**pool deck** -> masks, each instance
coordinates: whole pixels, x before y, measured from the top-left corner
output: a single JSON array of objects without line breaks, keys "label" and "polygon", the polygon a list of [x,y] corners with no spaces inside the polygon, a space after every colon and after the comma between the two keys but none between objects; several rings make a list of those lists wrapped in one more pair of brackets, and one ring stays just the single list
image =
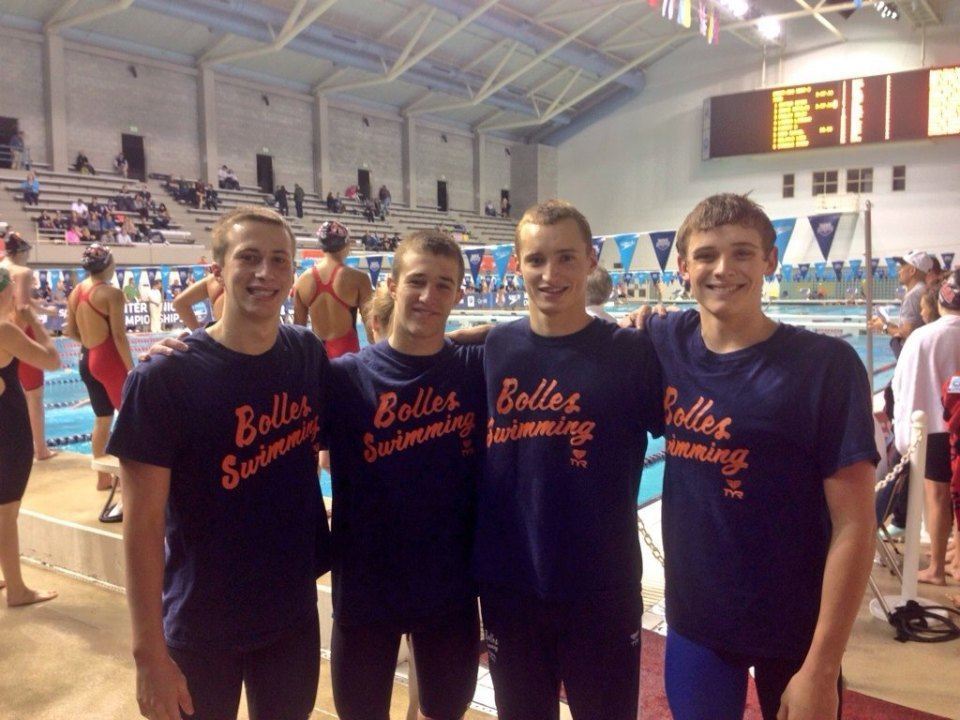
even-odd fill
[{"label": "pool deck", "polygon": [[[50,603],[10,610],[0,601],[0,665],[8,670],[0,675],[0,717],[6,720],[115,719],[136,717],[133,664],[129,656],[129,621],[120,583],[90,582],[89,575],[122,573],[122,559],[114,556],[121,541],[122,525],[102,525],[96,519],[107,493],[95,491],[96,478],[88,456],[65,452],[50,461],[36,463],[24,501],[21,522],[24,555],[36,557],[29,546],[42,541],[50,526],[93,537],[98,543],[72,552],[97,556],[83,558],[93,569],[82,577],[25,562],[25,576],[33,586],[58,590],[61,596]],[[851,690],[949,718],[960,718],[960,693],[955,679],[960,676],[960,641],[935,644],[897,643],[889,626],[871,617],[867,608],[870,595],[865,594],[844,661],[844,673]],[[662,570],[644,545],[645,598],[648,608],[662,597]],[[327,662],[321,670],[321,685],[314,718],[335,718]],[[394,690],[392,718],[404,718],[407,701],[406,688],[402,681],[406,665],[401,661]],[[659,539],[659,505],[653,504],[640,513],[652,537]],[[948,592],[960,590],[955,584],[948,589],[920,586],[921,595],[942,604]],[[326,611],[325,627],[329,621],[329,575],[319,581],[321,616]],[[483,671],[476,700],[489,708],[492,704],[489,679]],[[894,579],[886,572],[875,568],[873,576],[886,594],[895,594]],[[644,615],[644,626],[653,630],[662,625],[662,618],[654,611]],[[470,711],[468,720],[490,717],[486,712]]]}]

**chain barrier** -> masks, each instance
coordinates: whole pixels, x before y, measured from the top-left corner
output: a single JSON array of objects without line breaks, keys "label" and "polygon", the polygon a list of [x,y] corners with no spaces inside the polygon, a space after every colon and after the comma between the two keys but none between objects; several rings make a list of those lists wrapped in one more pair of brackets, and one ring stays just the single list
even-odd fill
[{"label": "chain barrier", "polygon": [[916,451],[923,437],[923,433],[918,433],[908,450],[882,480],[878,481],[875,486],[875,492],[879,492],[897,479],[909,463],[910,459]]}]

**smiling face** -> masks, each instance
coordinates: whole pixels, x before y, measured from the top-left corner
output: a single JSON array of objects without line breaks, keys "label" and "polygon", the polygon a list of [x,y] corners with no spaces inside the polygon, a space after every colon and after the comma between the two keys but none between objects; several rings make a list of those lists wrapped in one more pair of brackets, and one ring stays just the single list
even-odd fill
[{"label": "smiling face", "polygon": [[690,235],[685,252],[679,259],[679,269],[683,278],[690,282],[692,293],[704,311],[724,321],[736,318],[748,318],[762,313],[761,303],[764,275],[772,274],[778,265],[776,248],[765,250],[760,235],[756,230],[737,225],[722,225],[712,230],[695,232]]},{"label": "smiling face", "polygon": [[437,352],[442,345],[448,316],[461,297],[460,284],[462,269],[456,259],[426,251],[412,250],[403,254],[402,265],[396,275],[388,278],[388,289],[395,302],[390,337],[391,347],[410,354],[424,354]]},{"label": "smiling face", "polygon": [[277,321],[281,307],[288,296],[294,281],[294,259],[290,238],[282,225],[254,220],[243,220],[232,225],[227,231],[227,243],[222,266],[214,264],[214,274],[222,280],[225,291],[225,315],[230,307],[230,314],[244,317],[249,320]]},{"label": "smiling face", "polygon": [[589,242],[584,240],[581,229],[574,219],[567,218],[547,226],[529,222],[521,225],[517,244],[519,267],[531,305],[531,319],[536,315],[553,321],[569,319],[573,323],[579,322],[585,314],[587,277],[597,264]]}]

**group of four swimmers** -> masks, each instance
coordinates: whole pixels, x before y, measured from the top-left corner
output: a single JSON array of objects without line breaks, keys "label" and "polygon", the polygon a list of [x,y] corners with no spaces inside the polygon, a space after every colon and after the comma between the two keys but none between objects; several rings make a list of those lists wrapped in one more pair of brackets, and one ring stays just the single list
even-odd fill
[{"label": "group of four swimmers", "polygon": [[[746,197],[719,194],[698,204],[678,231],[679,269],[699,303],[698,310],[649,318],[642,332],[588,316],[584,288],[596,261],[587,219],[569,203],[551,200],[529,209],[517,225],[516,252],[530,302],[529,317],[492,328],[481,344],[455,344],[443,335],[465,274],[461,248],[441,231],[412,232],[398,248],[387,284],[395,306],[386,341],[329,361],[318,339],[304,328],[279,324],[279,310],[294,284],[295,238],[284,220],[266,208],[243,208],[223,216],[213,231],[214,269],[224,288],[222,317],[131,372],[109,451],[120,457],[125,491],[125,547],[140,711],[154,720],[235,717],[243,686],[252,718],[307,718],[315,700],[320,665],[315,578],[333,568],[332,682],[337,713],[345,720],[386,720],[400,638],[409,633],[419,678],[421,718],[451,720],[466,712],[476,683],[480,623],[501,719],[556,719],[561,681],[574,720],[634,720],[638,713],[642,603],[636,500],[648,433],[666,436],[663,518],[669,627],[665,679],[672,714],[684,720],[741,718],[749,668],[754,666],[763,714],[768,720],[828,720],[839,715],[840,662],[872,560],[874,447],[869,385],[861,362],[845,343],[771,321],[761,310],[762,277],[776,270],[775,232],[763,211]],[[334,503],[331,533],[315,475],[320,448],[330,449]]]}]

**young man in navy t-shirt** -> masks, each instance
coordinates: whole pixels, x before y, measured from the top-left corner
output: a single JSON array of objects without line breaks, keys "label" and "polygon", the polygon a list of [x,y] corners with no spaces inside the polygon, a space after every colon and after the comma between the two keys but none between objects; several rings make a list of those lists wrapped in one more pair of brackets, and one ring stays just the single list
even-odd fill
[{"label": "young man in navy t-shirt", "polygon": [[672,714],[678,720],[739,720],[744,712],[748,668],[753,666],[764,719],[821,720],[838,716],[838,685],[842,655],[865,588],[873,554],[875,523],[873,508],[874,465],[880,459],[875,446],[869,383],[855,351],[843,341],[779,323],[765,316],[760,302],[764,276],[776,271],[775,231],[763,210],[744,196],[725,194],[704,199],[687,217],[676,234],[680,273],[689,284],[700,308],[646,321],[663,369],[665,384],[663,403],[667,455],[663,499],[663,534],[666,564],[667,641],[665,679]]},{"label": "young man in navy t-shirt", "polygon": [[472,699],[477,677],[479,630],[476,588],[470,565],[474,526],[476,487],[481,469],[485,403],[481,346],[455,345],[443,337],[447,318],[460,297],[465,265],[460,247],[446,232],[420,230],[406,237],[397,249],[388,286],[395,303],[388,340],[332,361],[328,431],[334,498],[332,531],[334,625],[331,641],[331,671],[335,706],[342,720],[389,720],[390,700],[401,635],[410,633],[419,684],[421,719],[450,720],[462,717]]},{"label": "young man in navy t-shirt", "polygon": [[499,326],[488,332],[484,353],[488,411],[485,472],[479,488],[475,565],[479,580],[486,643],[499,717],[503,720],[558,718],[561,681],[575,720],[636,720],[638,699],[642,603],[640,582],[641,562],[636,521],[636,501],[648,431],[661,434],[661,375],[649,338],[586,314],[586,280],[596,264],[588,222],[570,203],[553,200],[529,209],[518,224],[516,246],[520,270],[530,301],[530,318]]},{"label": "young man in navy t-shirt", "polygon": [[107,451],[120,457],[124,491],[127,592],[132,620],[140,713],[155,720],[181,718],[181,710],[199,720],[236,718],[241,691],[245,684],[251,719],[305,720],[313,710],[319,674],[319,633],[315,579],[329,568],[327,517],[317,478],[317,457],[326,401],[323,393],[330,367],[319,340],[305,328],[280,325],[280,310],[294,282],[295,237],[286,222],[270,209],[243,207],[223,217],[212,231],[215,272],[226,288],[222,319],[186,338],[187,351],[142,364],[128,376],[122,407]]}]

